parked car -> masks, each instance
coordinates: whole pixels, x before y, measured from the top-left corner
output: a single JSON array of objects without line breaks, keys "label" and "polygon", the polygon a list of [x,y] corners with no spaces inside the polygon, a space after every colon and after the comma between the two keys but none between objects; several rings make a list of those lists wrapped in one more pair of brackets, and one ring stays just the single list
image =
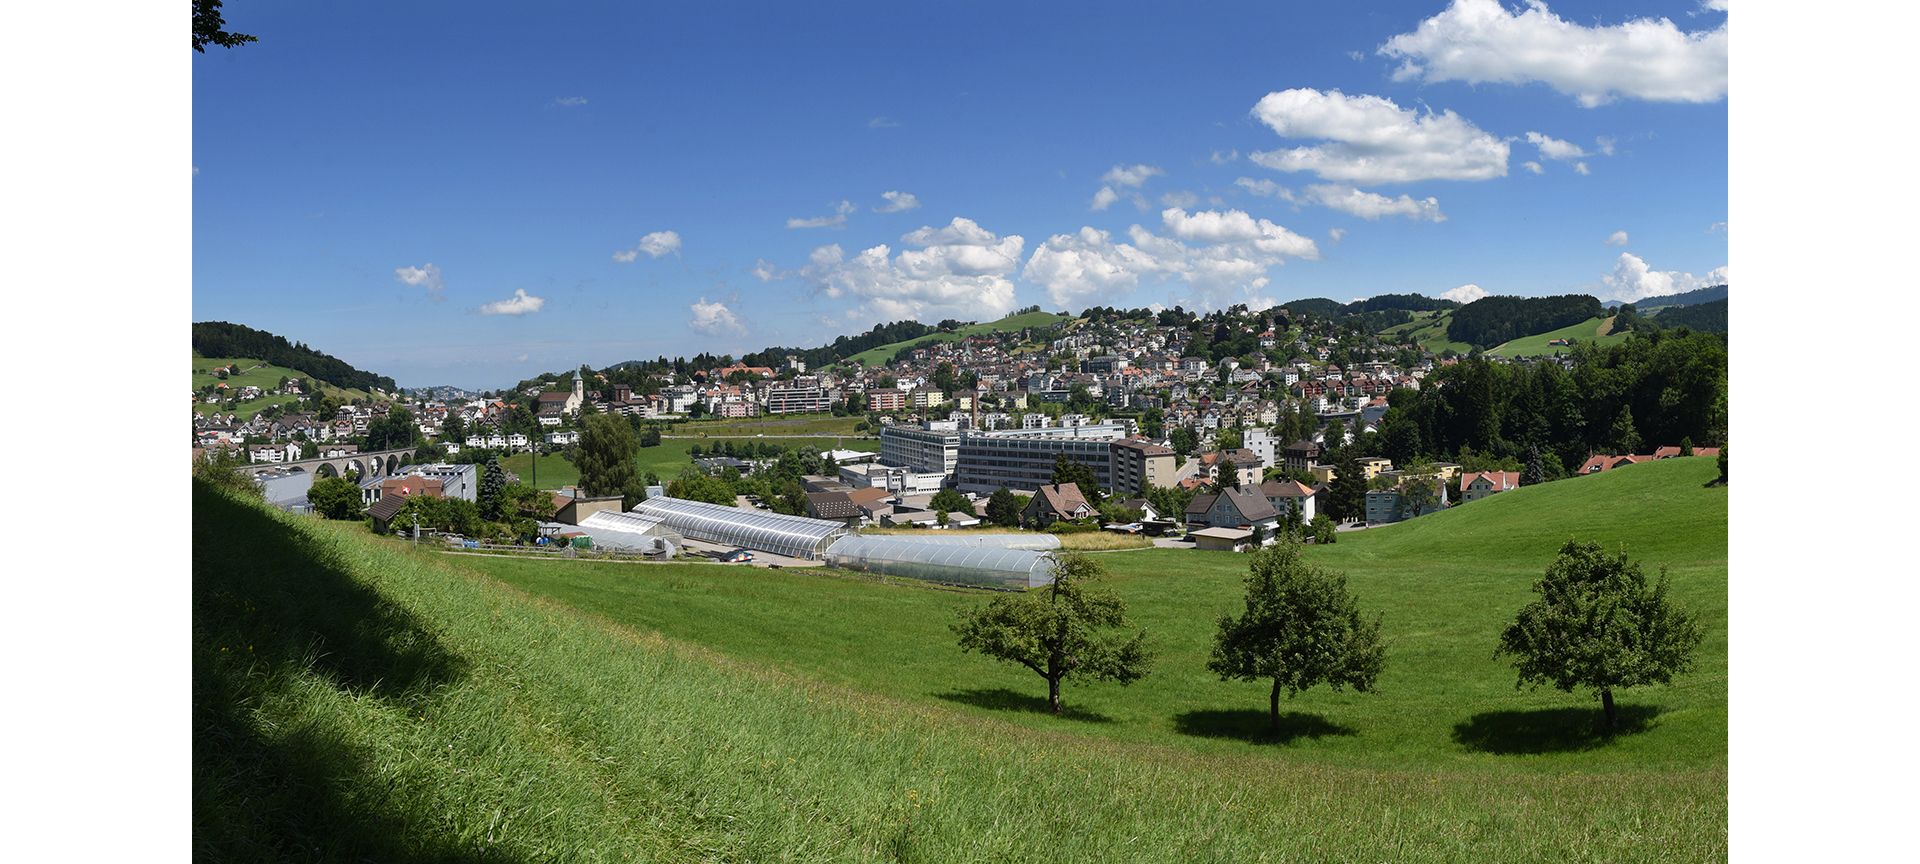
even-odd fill
[{"label": "parked car", "polygon": [[742,549],[736,549],[722,556],[720,560],[725,563],[740,563],[751,562],[755,559],[752,552]]}]

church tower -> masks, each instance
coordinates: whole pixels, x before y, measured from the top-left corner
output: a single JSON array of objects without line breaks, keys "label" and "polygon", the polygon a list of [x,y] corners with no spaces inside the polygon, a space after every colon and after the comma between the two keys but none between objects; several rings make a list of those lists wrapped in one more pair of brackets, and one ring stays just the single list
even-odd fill
[{"label": "church tower", "polygon": [[580,371],[576,369],[572,384],[572,390],[566,409],[571,412],[577,412],[584,406],[584,382]]}]

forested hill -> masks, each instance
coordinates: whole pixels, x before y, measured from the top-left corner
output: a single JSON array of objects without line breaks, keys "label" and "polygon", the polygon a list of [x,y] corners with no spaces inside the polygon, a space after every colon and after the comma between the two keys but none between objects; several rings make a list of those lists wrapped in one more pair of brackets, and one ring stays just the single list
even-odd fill
[{"label": "forested hill", "polygon": [[192,348],[201,356],[219,358],[250,358],[262,360],[271,365],[295,369],[323,382],[347,389],[395,391],[397,387],[393,379],[357,369],[344,361],[265,331],[227,322],[197,322],[192,324]]},{"label": "forested hill", "polygon": [[1702,303],[1663,307],[1651,317],[1662,327],[1678,327],[1683,326],[1699,331],[1724,334],[1728,332],[1728,301],[1724,298]]},{"label": "forested hill", "polygon": [[1449,340],[1482,346],[1495,346],[1520,337],[1551,331],[1603,315],[1605,311],[1598,299],[1590,295],[1562,295],[1541,297],[1489,296],[1454,310],[1448,325],[1447,335]]},{"label": "forested hill", "polygon": [[1697,289],[1677,294],[1645,298],[1636,304],[1643,309],[1678,307],[1699,305],[1728,299],[1728,286],[1724,284]]}]

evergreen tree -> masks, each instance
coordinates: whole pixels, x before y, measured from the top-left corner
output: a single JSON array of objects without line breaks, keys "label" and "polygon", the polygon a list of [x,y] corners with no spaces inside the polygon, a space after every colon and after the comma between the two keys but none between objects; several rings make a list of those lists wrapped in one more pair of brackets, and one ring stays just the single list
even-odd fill
[{"label": "evergreen tree", "polygon": [[1537,443],[1529,445],[1528,458],[1522,472],[1521,481],[1522,486],[1535,485],[1546,482],[1545,469],[1540,449]]},{"label": "evergreen tree", "polygon": [[1329,489],[1328,512],[1333,519],[1344,522],[1364,518],[1367,482],[1357,458],[1349,456],[1338,469]]},{"label": "evergreen tree", "polygon": [[504,508],[503,494],[507,485],[507,481],[505,472],[496,456],[489,456],[482,471],[476,498],[482,518],[491,521],[500,519]]}]

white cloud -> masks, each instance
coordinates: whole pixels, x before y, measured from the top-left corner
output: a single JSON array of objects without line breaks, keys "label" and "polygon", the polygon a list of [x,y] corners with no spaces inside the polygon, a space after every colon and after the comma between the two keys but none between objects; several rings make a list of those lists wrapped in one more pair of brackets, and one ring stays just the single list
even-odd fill
[{"label": "white cloud", "polygon": [[1538,174],[1544,173],[1544,168],[1539,162],[1533,161],[1527,161],[1522,163],[1522,167],[1531,173]]},{"label": "white cloud", "polygon": [[1727,230],[1727,222],[1723,221],[1719,221],[1711,224],[1707,227],[1706,232],[1710,234],[1715,233],[1725,233]]},{"label": "white cloud", "polygon": [[802,229],[827,227],[839,228],[844,226],[849,215],[858,208],[849,201],[843,199],[835,207],[834,215],[805,218],[796,217],[788,219],[786,224],[789,229]]},{"label": "white cloud", "polygon": [[1308,259],[1318,259],[1318,251],[1313,241],[1265,219],[1256,219],[1240,210],[1188,212],[1178,207],[1162,210],[1162,220],[1169,232],[1180,239],[1211,243],[1249,243],[1262,252]]},{"label": "white cloud", "polygon": [[1431,197],[1417,200],[1404,194],[1394,198],[1338,184],[1319,184],[1305,187],[1307,200],[1371,221],[1384,216],[1403,216],[1419,221],[1444,222],[1447,218],[1439,209],[1437,198]]},{"label": "white cloud", "polygon": [[1335,227],[1329,229],[1328,233],[1331,240],[1336,243],[1340,242],[1347,233],[1347,229]]},{"label": "white cloud", "polygon": [[875,209],[875,212],[884,213],[903,212],[919,208],[921,205],[917,197],[912,193],[897,191],[886,191],[881,196],[887,203]]},{"label": "white cloud", "polygon": [[1679,271],[1654,271],[1644,260],[1629,252],[1622,252],[1617,260],[1613,272],[1602,279],[1611,290],[1611,298],[1626,302],[1637,302],[1650,298],[1674,294],[1725,283],[1727,270],[1724,265],[1711,271],[1703,278],[1696,278],[1690,273]]},{"label": "white cloud", "polygon": [[897,128],[901,125],[898,121],[882,116],[876,116],[867,121],[867,126],[872,129],[889,128]]},{"label": "white cloud", "polygon": [[1053,306],[1072,309],[1085,297],[1106,296],[1132,289],[1137,285],[1141,274],[1161,269],[1158,261],[1132,245],[1113,242],[1110,233],[1084,226],[1077,234],[1057,234],[1035,248],[1024,269],[1023,278],[1044,287]]},{"label": "white cloud", "polygon": [[1347,96],[1337,90],[1324,92],[1302,88],[1269,93],[1255,105],[1252,114],[1284,138],[1325,139],[1318,145],[1252,153],[1249,160],[1279,171],[1310,171],[1327,180],[1371,184],[1431,180],[1484,180],[1506,176],[1509,145],[1451,111],[1420,114],[1377,95]]},{"label": "white cloud", "polygon": [[711,336],[736,335],[744,334],[745,328],[738,316],[720,301],[709,302],[704,296],[689,306],[692,316],[688,326],[696,332]]},{"label": "white cloud", "polygon": [[1702,4],[1703,9],[1722,12],[1728,12],[1729,0],[1705,0]]},{"label": "white cloud", "polygon": [[1596,137],[1596,144],[1601,155],[1608,156],[1614,155],[1616,147],[1616,143],[1615,139],[1605,136]]},{"label": "white cloud", "polygon": [[1629,234],[1624,230],[1616,230],[1605,241],[1606,245],[1613,246],[1624,246],[1628,244],[1629,240]]},{"label": "white cloud", "polygon": [[1244,189],[1257,196],[1278,198],[1282,200],[1293,201],[1294,197],[1290,189],[1266,178],[1257,179],[1241,177],[1234,180],[1234,185]]},{"label": "white cloud", "polygon": [[1189,208],[1197,206],[1200,202],[1199,196],[1189,191],[1183,190],[1177,190],[1164,193],[1160,199],[1160,203],[1164,206]]},{"label": "white cloud", "polygon": [[1511,12],[1497,0],[1455,0],[1449,8],[1421,22],[1415,31],[1394,36],[1378,49],[1382,55],[1404,59],[1394,80],[1455,81],[1470,83],[1545,83],[1590,108],[1622,97],[1671,102],[1715,102],[1726,96],[1728,75],[1728,29],[1724,22],[1716,29],[1684,33],[1667,18],[1641,18],[1610,26],[1582,26],[1556,16],[1542,0],[1527,0],[1525,10]]},{"label": "white cloud", "polygon": [[1449,300],[1465,305],[1487,296],[1489,293],[1476,284],[1468,283],[1441,293],[1440,299]]},{"label": "white cloud", "polygon": [[1554,138],[1538,132],[1530,131],[1525,134],[1526,140],[1537,147],[1542,157],[1555,160],[1564,160],[1582,158],[1588,155],[1582,148],[1570,142]]},{"label": "white cloud", "polygon": [[1223,165],[1238,160],[1240,156],[1236,148],[1225,151],[1214,150],[1210,152],[1209,161],[1216,165]]},{"label": "white cloud", "polygon": [[945,228],[924,227],[902,237],[904,243],[922,248],[905,249],[896,254],[885,244],[870,247],[849,259],[837,244],[815,248],[801,274],[826,296],[859,301],[848,313],[849,320],[936,320],[949,317],[971,320],[988,320],[1009,314],[1015,307],[1013,283],[1007,278],[1017,270],[1025,239],[1015,234],[1000,238],[967,218],[956,218]]},{"label": "white cloud", "polygon": [[612,259],[621,263],[629,263],[635,261],[642,252],[651,258],[657,258],[680,251],[681,239],[675,230],[654,231],[642,237],[635,247],[615,252]]},{"label": "white cloud", "polygon": [[1590,170],[1588,164],[1583,161],[1574,163],[1573,168],[1575,172],[1584,176],[1590,174]]},{"label": "white cloud", "polygon": [[1095,194],[1090,204],[1090,209],[1094,211],[1102,211],[1119,199],[1118,193],[1110,186],[1103,186]]},{"label": "white cloud", "polygon": [[516,362],[525,362],[529,359],[529,354],[524,353],[517,355]]},{"label": "white cloud", "polygon": [[1364,60],[1366,56],[1364,52],[1357,50],[1353,50],[1346,53],[1351,60],[1358,62]]},{"label": "white cloud", "polygon": [[1140,187],[1150,178],[1164,174],[1163,170],[1157,167],[1143,164],[1129,166],[1116,165],[1101,178],[1103,182],[1113,186],[1136,188]]},{"label": "white cloud", "polygon": [[790,274],[780,269],[774,264],[764,259],[757,259],[755,266],[751,269],[750,273],[762,282],[769,282],[781,279],[787,278]]},{"label": "white cloud", "polygon": [[528,295],[524,289],[516,289],[514,296],[510,298],[485,304],[478,309],[482,315],[507,315],[516,316],[538,312],[545,304],[544,298]]},{"label": "white cloud", "polygon": [[443,291],[444,286],[440,269],[431,262],[420,267],[404,266],[395,269],[395,276],[401,283],[411,286],[423,288],[430,300],[437,302],[444,301]]},{"label": "white cloud", "polygon": [[587,105],[589,100],[583,96],[567,96],[565,97],[556,97],[553,102],[554,105],[560,107],[577,107]]}]

